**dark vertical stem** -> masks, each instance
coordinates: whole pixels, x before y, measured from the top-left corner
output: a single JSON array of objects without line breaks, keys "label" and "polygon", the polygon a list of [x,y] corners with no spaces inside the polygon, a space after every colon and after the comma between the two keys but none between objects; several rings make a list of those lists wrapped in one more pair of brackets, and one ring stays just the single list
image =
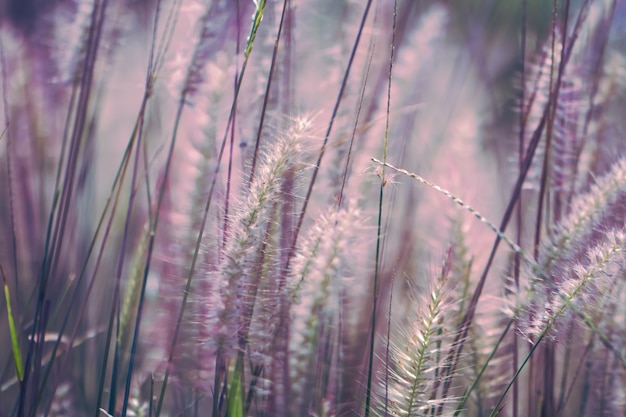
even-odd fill
[{"label": "dark vertical stem", "polygon": [[375,48],[375,43],[373,39],[370,48],[369,57],[364,79],[361,89],[356,116],[351,134],[350,141],[347,153],[344,171],[342,177],[342,181],[338,196],[336,199],[336,204],[337,210],[341,208],[343,204],[344,191],[347,181],[350,165],[352,152],[358,126],[363,105],[365,93],[368,81]]},{"label": "dark vertical stem", "polygon": [[294,5],[292,4],[292,0],[287,0],[286,5],[285,27],[283,65],[283,71],[281,79],[281,87],[282,95],[281,110],[282,114],[289,114],[295,102],[294,93],[294,78],[292,74],[294,62],[294,55],[296,50],[295,43],[294,28],[295,30],[295,18]]},{"label": "dark vertical stem", "polygon": [[285,24],[285,19],[288,8],[288,0],[284,0],[278,30],[274,44],[268,78],[262,106],[260,118],[256,137],[255,146],[252,163],[248,184],[251,184],[254,178],[259,151],[265,119],[269,102],[271,87],[275,72],[278,54],[278,50],[283,28]]},{"label": "dark vertical stem", "polygon": [[[367,377],[365,410],[364,417],[368,417],[370,412],[370,407],[372,395],[373,371],[373,367],[377,321],[377,312],[378,304],[380,275],[382,267],[383,242],[382,235],[382,220],[385,182],[385,170],[383,165],[380,175],[381,179],[379,191],[378,210],[375,265],[372,304],[372,309],[370,333]],[[385,130],[383,150],[383,162],[386,163],[387,159],[390,117],[391,95],[392,74],[396,40],[398,0],[394,0],[392,34],[390,49],[390,55],[388,71],[386,113]],[[385,363],[385,367],[388,368],[388,363]]]},{"label": "dark vertical stem", "polygon": [[[524,110],[525,106],[526,74],[526,67],[525,63],[526,59],[527,14],[527,0],[522,0],[521,11],[521,43],[520,47],[521,63],[521,78],[520,101],[519,127],[518,146],[518,162],[519,172],[522,172],[524,160],[525,136],[526,131],[525,127],[525,114]],[[516,244],[521,248],[522,222],[523,215],[522,208],[522,194],[519,195],[517,207],[517,219]],[[519,363],[519,338],[513,337],[513,359],[512,368],[514,373],[518,369]],[[516,380],[513,389],[513,417],[518,417],[519,413],[519,384]],[[514,282],[516,290],[519,291],[520,263],[520,254],[516,252],[514,264]]]},{"label": "dark vertical stem", "polygon": [[[228,237],[229,217],[229,209],[232,180],[233,153],[237,108],[238,98],[237,91],[238,71],[236,71],[234,77],[234,86],[233,84],[235,98],[233,102],[233,111],[232,122],[230,126],[229,156],[228,163],[227,172],[226,191],[224,203],[223,236],[222,241],[222,247],[225,248]],[[241,20],[240,11],[240,0],[235,1],[236,7],[236,17],[237,23],[235,51],[235,56],[239,57],[240,45]],[[240,67],[237,57],[236,68]]]},{"label": "dark vertical stem", "polygon": [[[555,89],[554,71],[556,56],[555,51],[557,34],[558,0],[553,0],[553,7],[549,74],[549,100],[547,105],[548,113],[545,147],[537,206],[537,213],[535,221],[533,252],[534,259],[538,260],[541,239],[544,210],[549,210],[545,207],[551,171],[550,167],[551,159],[554,121],[557,97],[552,94]],[[551,343],[546,343],[544,349],[540,350],[538,359],[531,362],[530,366],[537,369],[537,374],[543,376],[543,391],[541,395],[543,400],[539,405],[542,417],[552,416],[554,373],[554,348]]]},{"label": "dark vertical stem", "polygon": [[[550,164],[551,166],[552,141],[554,134],[554,124],[556,119],[561,83],[564,71],[564,55],[566,50],[567,28],[570,0],[565,0],[564,25],[561,33],[562,41],[561,54],[558,58],[559,64],[556,80],[553,80],[554,68],[556,57],[556,45],[558,25],[558,0],[554,0],[553,5],[552,38],[550,76],[550,93],[548,106],[549,116],[547,121],[545,153],[539,199],[535,232],[535,238],[534,255],[537,260],[541,236],[542,225],[541,216],[544,211],[543,202],[547,197],[551,175]],[[543,374],[544,384],[544,401],[542,407],[542,417],[549,417],[554,415],[554,390],[556,358],[555,353],[555,347],[553,343],[547,343],[544,352]]]},{"label": "dark vertical stem", "polygon": [[[222,349],[223,348],[219,347],[216,354],[215,363],[215,369],[213,389],[212,416],[219,416],[221,400],[220,398],[222,389],[226,384],[226,365],[222,353]],[[160,416],[158,407],[156,417]],[[161,402],[163,395],[162,395],[158,402]],[[224,376],[224,379],[221,378]]]}]

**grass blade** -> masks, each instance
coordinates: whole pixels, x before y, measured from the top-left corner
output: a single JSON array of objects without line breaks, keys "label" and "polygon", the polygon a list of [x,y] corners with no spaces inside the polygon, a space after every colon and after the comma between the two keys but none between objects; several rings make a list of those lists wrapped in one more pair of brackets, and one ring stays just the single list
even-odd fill
[{"label": "grass blade", "polygon": [[23,362],[21,352],[19,345],[19,340],[14,318],[13,316],[10,297],[10,293],[6,278],[2,267],[0,264],[0,272],[2,276],[4,287],[4,291],[7,308],[7,315],[11,338],[12,348],[16,371],[17,377],[20,382],[22,382],[24,378]]}]

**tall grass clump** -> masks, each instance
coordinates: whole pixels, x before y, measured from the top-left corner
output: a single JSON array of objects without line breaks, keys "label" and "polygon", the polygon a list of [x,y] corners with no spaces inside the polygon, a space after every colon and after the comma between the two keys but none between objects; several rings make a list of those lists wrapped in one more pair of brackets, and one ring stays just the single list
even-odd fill
[{"label": "tall grass clump", "polygon": [[626,296],[624,251],[626,243],[625,46],[626,3],[619,0],[488,1],[330,0],[130,0],[7,0],[0,3],[0,59],[2,123],[0,127],[0,263],[4,296],[0,304],[0,417],[78,416],[211,417],[371,416],[614,416],[626,413]]}]

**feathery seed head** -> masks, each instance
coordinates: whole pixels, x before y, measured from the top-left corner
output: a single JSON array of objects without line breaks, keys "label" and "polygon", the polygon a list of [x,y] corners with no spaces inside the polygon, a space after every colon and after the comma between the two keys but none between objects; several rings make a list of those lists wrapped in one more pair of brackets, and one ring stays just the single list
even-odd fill
[{"label": "feathery seed head", "polygon": [[[277,288],[272,281],[277,274],[274,248],[276,244],[272,236],[276,236],[282,197],[282,184],[288,172],[295,172],[301,168],[307,155],[302,149],[302,144],[306,140],[308,125],[304,120],[289,129],[263,152],[257,173],[246,194],[241,197],[229,219],[229,233],[219,268],[222,302],[224,307],[220,315],[222,338],[231,340],[231,344],[246,343],[252,315],[259,311],[255,309],[255,299],[264,300],[278,297]],[[275,315],[266,310],[260,319],[270,319]],[[271,329],[266,327],[264,333],[269,336]],[[257,307],[263,307],[260,300]],[[272,327],[271,323],[265,322],[266,325]]]},{"label": "feathery seed head", "polygon": [[554,283],[539,278],[534,284],[530,299],[524,308],[521,319],[521,330],[533,340],[546,335],[554,337],[561,323],[569,323],[568,317],[577,316],[588,324],[589,316],[603,306],[607,299],[612,297],[611,287],[614,283],[615,277],[619,276],[624,267],[624,251],[626,243],[626,236],[623,231],[612,231],[607,234],[604,240],[587,252],[587,261],[583,263],[575,263],[567,268],[559,281]]}]

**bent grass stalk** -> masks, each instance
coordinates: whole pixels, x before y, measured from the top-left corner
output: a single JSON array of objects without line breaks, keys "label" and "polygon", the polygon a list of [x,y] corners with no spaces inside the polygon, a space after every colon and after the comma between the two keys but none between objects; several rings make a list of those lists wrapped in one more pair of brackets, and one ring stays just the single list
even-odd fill
[{"label": "bent grass stalk", "polygon": [[380,165],[391,169],[399,173],[403,174],[420,182],[428,186],[441,193],[476,217],[480,221],[486,225],[501,239],[510,247],[513,252],[523,257],[523,259],[531,264],[534,264],[524,253],[520,247],[506,236],[503,232],[471,206],[467,204],[462,200],[454,195],[449,191],[427,180],[419,175],[385,162],[379,160],[375,158],[371,158],[372,161]]}]

